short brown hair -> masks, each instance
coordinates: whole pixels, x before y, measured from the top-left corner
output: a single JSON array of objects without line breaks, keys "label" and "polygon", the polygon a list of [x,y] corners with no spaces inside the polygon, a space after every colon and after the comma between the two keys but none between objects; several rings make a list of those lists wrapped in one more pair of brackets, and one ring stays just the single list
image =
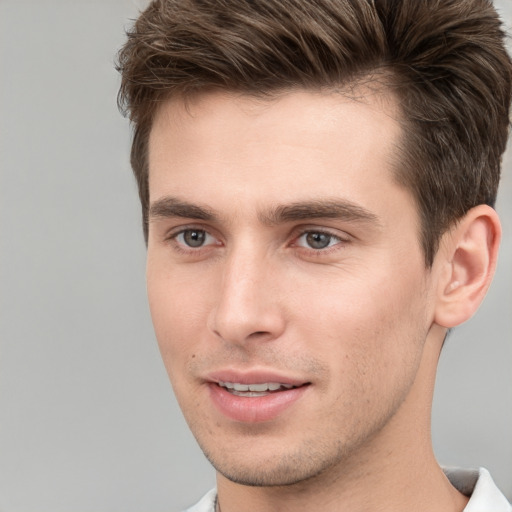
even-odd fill
[{"label": "short brown hair", "polygon": [[508,135],[512,66],[506,51],[501,23],[490,0],[154,0],[136,20],[118,57],[118,68],[123,76],[119,96],[120,108],[129,115],[134,127],[131,160],[142,204],[144,232],[147,242],[149,197],[148,184],[148,140],[155,112],[161,102],[171,96],[218,88],[262,96],[293,88],[336,88],[376,74],[385,75],[400,104],[405,128],[396,176],[413,194],[418,204],[422,224],[421,235],[426,264],[431,266],[442,232],[477,204],[495,205],[501,162]]}]

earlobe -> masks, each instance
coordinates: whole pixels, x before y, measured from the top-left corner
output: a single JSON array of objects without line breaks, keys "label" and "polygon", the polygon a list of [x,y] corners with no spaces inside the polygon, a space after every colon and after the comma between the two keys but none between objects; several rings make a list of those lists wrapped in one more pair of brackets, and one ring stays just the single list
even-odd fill
[{"label": "earlobe", "polygon": [[442,247],[438,255],[442,260],[443,270],[439,285],[435,318],[435,322],[443,327],[450,328],[457,326],[469,319],[476,311],[484,298],[494,275],[501,236],[501,228],[498,216],[494,209],[486,205],[480,205],[470,210],[451,230],[443,235]]}]

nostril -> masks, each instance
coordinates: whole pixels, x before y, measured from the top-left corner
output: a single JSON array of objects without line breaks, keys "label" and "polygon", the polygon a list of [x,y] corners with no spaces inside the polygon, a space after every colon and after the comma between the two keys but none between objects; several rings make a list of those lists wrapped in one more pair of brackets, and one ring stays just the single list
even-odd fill
[{"label": "nostril", "polygon": [[272,337],[271,333],[266,331],[256,331],[252,333],[247,337],[248,341],[250,339],[254,339],[262,341],[266,338]]}]

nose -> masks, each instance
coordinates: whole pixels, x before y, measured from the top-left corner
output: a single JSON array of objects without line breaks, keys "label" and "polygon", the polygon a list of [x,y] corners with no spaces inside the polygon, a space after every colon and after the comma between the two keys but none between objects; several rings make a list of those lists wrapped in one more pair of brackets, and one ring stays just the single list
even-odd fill
[{"label": "nose", "polygon": [[218,337],[227,342],[235,344],[247,344],[250,340],[269,341],[276,339],[283,333],[285,326],[285,320],[279,298],[279,281],[277,277],[278,270],[264,256],[255,254],[254,251],[246,251],[240,250],[232,253],[223,264],[221,283],[216,296],[216,300],[209,317],[209,328]]}]

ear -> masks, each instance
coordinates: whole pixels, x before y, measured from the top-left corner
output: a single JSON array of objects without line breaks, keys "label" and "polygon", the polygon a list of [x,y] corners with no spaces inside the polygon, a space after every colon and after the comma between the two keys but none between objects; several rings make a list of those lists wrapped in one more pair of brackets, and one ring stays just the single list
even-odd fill
[{"label": "ear", "polygon": [[435,317],[435,322],[443,327],[450,328],[457,326],[469,319],[476,311],[484,298],[492,280],[496,267],[498,251],[501,235],[501,225],[497,214],[494,209],[486,205],[480,205],[470,210],[452,229],[443,235],[436,260],[439,256],[440,261],[436,262],[441,270],[438,284]]}]

